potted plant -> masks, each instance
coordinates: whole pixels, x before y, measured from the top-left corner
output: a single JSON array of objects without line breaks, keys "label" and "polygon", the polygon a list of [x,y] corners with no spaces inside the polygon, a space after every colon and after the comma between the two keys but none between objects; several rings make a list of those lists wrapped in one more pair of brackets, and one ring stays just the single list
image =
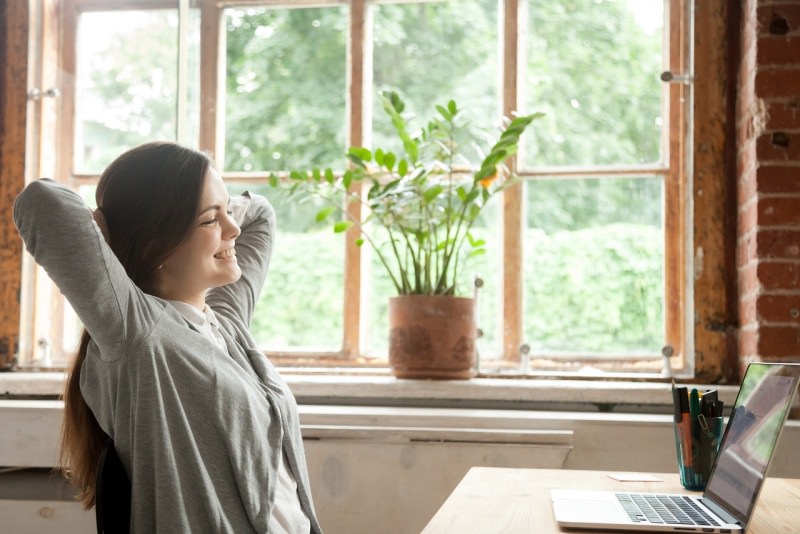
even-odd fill
[{"label": "potted plant", "polygon": [[[334,231],[343,232],[354,225],[359,229],[357,244],[369,244],[389,277],[396,292],[389,305],[390,340],[389,361],[395,376],[410,378],[467,378],[474,375],[476,331],[474,299],[461,296],[466,288],[459,286],[460,269],[468,258],[485,253],[485,242],[470,233],[474,223],[490,199],[516,181],[505,162],[516,152],[520,136],[539,114],[521,116],[505,121],[498,138],[481,157],[476,166],[465,156],[458,142],[467,126],[461,111],[452,99],[444,106],[436,105],[437,116],[416,134],[410,131],[403,101],[396,92],[386,92],[381,95],[383,107],[403,148],[401,155],[379,148],[351,147],[346,154],[352,165],[339,177],[331,169],[289,172],[288,182],[272,176],[269,183],[276,187],[288,187],[292,198],[313,196],[324,199],[324,206],[316,215],[318,221],[334,218]],[[348,201],[361,203],[367,213],[363,220],[354,220],[346,208]]]}]

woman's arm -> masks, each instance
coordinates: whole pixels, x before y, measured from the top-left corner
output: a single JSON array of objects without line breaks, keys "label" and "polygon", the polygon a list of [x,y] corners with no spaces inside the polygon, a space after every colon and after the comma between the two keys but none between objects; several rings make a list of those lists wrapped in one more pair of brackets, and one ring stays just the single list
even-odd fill
[{"label": "woman's arm", "polygon": [[34,181],[15,200],[13,212],[14,221],[27,249],[44,269],[65,296],[92,337],[100,346],[112,349],[137,333],[149,331],[147,323],[153,324],[156,310],[152,305],[148,308],[146,300],[132,282],[106,242],[100,229],[93,219],[93,214],[74,191],[49,179]]},{"label": "woman's arm", "polygon": [[[236,239],[235,246],[237,262],[242,272],[241,278],[237,282],[209,291],[206,301],[213,309],[233,318],[238,318],[249,326],[253,311],[260,295],[265,280],[271,257],[276,224],[274,210],[265,197],[245,191],[242,196],[231,199],[231,207],[241,229],[241,235]],[[237,213],[243,210],[243,214]]]}]

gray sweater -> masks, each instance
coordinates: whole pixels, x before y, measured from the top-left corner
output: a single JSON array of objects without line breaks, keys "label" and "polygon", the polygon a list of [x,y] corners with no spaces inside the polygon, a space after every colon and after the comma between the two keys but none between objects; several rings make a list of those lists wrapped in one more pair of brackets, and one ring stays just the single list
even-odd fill
[{"label": "gray sweater", "polygon": [[111,437],[132,482],[132,533],[266,533],[275,498],[276,470],[283,446],[289,467],[297,482],[301,505],[311,521],[311,532],[320,532],[312,502],[298,418],[296,401],[277,371],[259,349],[247,329],[268,269],[275,227],[274,211],[265,198],[253,194],[242,224],[242,234],[236,241],[237,258],[243,274],[238,282],[209,291],[206,301],[216,314],[229,353],[220,349],[164,300],[144,293],[134,285],[105,241],[88,208],[75,192],[48,179],[31,183],[15,201],[13,217],[26,246],[69,301],[92,338],[82,370],[81,391],[103,430]]}]

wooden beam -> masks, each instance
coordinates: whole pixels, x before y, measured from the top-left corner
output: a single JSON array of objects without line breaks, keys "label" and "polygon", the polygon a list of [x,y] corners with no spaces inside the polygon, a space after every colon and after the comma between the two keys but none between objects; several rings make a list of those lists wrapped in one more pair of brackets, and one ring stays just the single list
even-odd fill
[{"label": "wooden beam", "polygon": [[13,223],[12,208],[15,197],[25,184],[25,160],[26,130],[29,8],[28,1],[0,0],[0,64],[0,153],[0,370],[9,370],[14,364],[19,342],[20,303],[22,246]]},{"label": "wooden beam", "polygon": [[[735,189],[735,177],[726,161],[731,156],[726,147],[730,117],[725,105],[734,97],[729,92],[729,49],[720,45],[728,38],[726,21],[730,10],[738,9],[738,2],[698,2],[696,6],[694,39],[696,74],[694,85],[694,160],[693,175],[694,241],[692,251],[694,255],[694,334],[695,378],[708,384],[723,380],[730,335],[735,335],[738,326],[729,306],[731,287],[729,280],[736,277],[735,269],[730,269],[728,258],[734,252],[726,235],[730,228],[726,206],[731,187]],[[727,380],[735,382],[736,376],[727,376]]]}]

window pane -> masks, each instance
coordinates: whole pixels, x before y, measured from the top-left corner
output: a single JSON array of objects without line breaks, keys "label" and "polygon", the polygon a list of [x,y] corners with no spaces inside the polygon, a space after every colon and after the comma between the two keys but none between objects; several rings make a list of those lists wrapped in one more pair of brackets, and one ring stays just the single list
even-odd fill
[{"label": "window pane", "polygon": [[[127,149],[152,140],[176,140],[178,84],[178,10],[86,12],[79,19],[77,45],[75,171],[79,173],[99,173],[115,158]],[[197,144],[199,97],[199,11],[190,10],[187,92],[187,131],[191,137],[183,141],[193,146]]]},{"label": "window pane", "polygon": [[546,116],[524,140],[526,165],[589,165],[646,163],[661,161],[662,95],[662,53],[663,0],[530,0],[529,11],[524,110],[545,112]]},{"label": "window pane", "polygon": [[456,0],[452,1],[379,5],[375,6],[373,40],[373,78],[375,90],[373,117],[373,146],[397,150],[400,146],[382,108],[377,93],[384,90],[393,90],[399,92],[409,111],[413,110],[419,118],[418,124],[423,125],[435,114],[434,104],[446,104],[449,99],[454,99],[467,113],[474,126],[476,140],[487,133],[495,133],[501,108],[498,93],[498,28],[496,0]]},{"label": "window pane", "polygon": [[[274,239],[273,252],[266,281],[252,319],[251,330],[258,345],[268,351],[314,351],[335,352],[341,350],[342,344],[344,246],[342,234],[334,234],[330,227],[315,224],[315,213],[322,207],[311,201],[305,203],[289,202],[275,188],[247,186],[247,189],[268,197],[276,211],[277,229]],[[245,188],[233,185],[228,188],[236,195]]]},{"label": "window pane", "polygon": [[348,33],[348,10],[344,7],[272,9],[265,8],[225,9],[227,40],[225,141],[225,169],[231,171],[251,171],[301,169],[331,166],[341,168],[344,162],[346,116],[345,111],[346,41]]},{"label": "window pane", "polygon": [[524,340],[532,347],[532,354],[584,353],[607,354],[658,354],[664,342],[663,317],[664,297],[663,274],[664,256],[662,178],[538,180],[527,183],[527,229],[524,235]]},{"label": "window pane", "polygon": [[[373,53],[373,73],[374,93],[372,147],[402,154],[402,146],[382,105],[379,92],[389,90],[398,92],[405,103],[410,132],[414,133],[437,114],[435,105],[446,105],[451,98],[456,101],[470,125],[457,138],[460,153],[477,166],[481,153],[472,146],[476,144],[488,153],[488,139],[496,140],[501,110],[498,87],[498,37],[497,2],[493,0],[459,0],[449,1],[375,5],[374,10]],[[460,268],[459,295],[473,297],[475,275],[485,280],[478,299],[480,326],[485,334],[479,341],[480,354],[497,354],[498,330],[495,326],[500,297],[497,278],[489,274],[501,271],[498,202],[494,198],[472,230],[475,238],[487,240],[487,254],[471,259]],[[365,244],[363,252],[368,255],[365,277],[368,294],[362,295],[362,308],[365,312],[367,354],[385,357],[388,350],[388,299],[397,293],[377,256]]]}]

